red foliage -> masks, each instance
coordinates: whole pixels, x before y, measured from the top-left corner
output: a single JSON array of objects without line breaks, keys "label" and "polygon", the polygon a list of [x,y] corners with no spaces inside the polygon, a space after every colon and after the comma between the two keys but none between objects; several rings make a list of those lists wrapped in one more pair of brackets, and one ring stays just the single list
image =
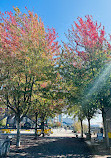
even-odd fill
[{"label": "red foliage", "polygon": [[[75,34],[76,40],[77,41],[75,41],[77,45],[79,44],[80,46],[80,44],[88,48],[99,47],[101,47],[104,43],[105,39],[105,35],[104,26],[102,29],[101,26],[101,24],[98,26],[97,22],[93,22],[93,20],[92,16],[89,16],[89,15],[84,18],[86,18],[85,22],[82,18],[78,18],[78,20],[79,24],[78,24],[75,22],[74,22],[76,27],[75,32],[78,32]],[[74,31],[73,25],[72,28]],[[101,29],[100,31],[100,27]]]},{"label": "red foliage", "polygon": [[29,11],[28,10],[28,14],[22,14],[18,8],[14,8],[15,12],[15,14],[11,12],[5,12],[5,16],[3,13],[0,13],[0,20],[1,18],[0,27],[0,41],[2,46],[1,53],[3,52],[4,53],[5,51],[5,56],[7,52],[7,54],[14,55],[21,57],[23,52],[28,52],[29,47],[31,49],[35,48],[36,49],[41,49],[43,53],[42,54],[43,56],[47,56],[52,59],[55,54],[55,53],[59,52],[59,49],[60,47],[57,41],[55,41],[57,37],[56,33],[54,28],[49,29],[49,28],[45,30],[44,25],[40,18],[39,19],[36,13],[34,16],[33,12]]},{"label": "red foliage", "polygon": [[[83,18],[78,17],[78,23],[76,22],[74,22],[75,26],[72,25],[71,29],[69,30],[68,31],[68,35],[66,35],[69,41],[69,45],[68,43],[67,47],[65,43],[65,48],[70,52],[74,52],[74,54],[79,56],[84,61],[89,59],[90,53],[91,53],[98,49],[101,50],[102,50],[107,40],[106,41],[105,35],[105,31],[104,27],[101,27],[101,23],[99,26],[97,22],[94,22],[92,16],[88,16],[90,15],[86,16],[85,15],[85,20],[81,19]],[[109,46],[110,48],[110,43]]]}]

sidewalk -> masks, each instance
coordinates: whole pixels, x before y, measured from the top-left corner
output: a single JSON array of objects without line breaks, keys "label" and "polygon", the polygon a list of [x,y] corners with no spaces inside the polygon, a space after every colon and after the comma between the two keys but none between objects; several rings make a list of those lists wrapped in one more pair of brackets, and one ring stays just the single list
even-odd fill
[{"label": "sidewalk", "polygon": [[[111,158],[111,156],[110,151],[106,149],[106,146],[103,140],[103,142],[94,141],[94,140],[96,137],[96,135],[92,135],[92,137],[91,141],[87,140],[86,139],[86,135],[84,135],[85,142],[89,145],[93,154],[93,157],[96,158]],[[76,134],[75,134],[71,132],[69,131],[71,130],[59,129],[54,129],[53,132],[55,132],[51,135],[54,137],[58,136],[59,137],[63,136],[61,137],[68,137],[66,136],[71,137],[76,137]],[[79,139],[81,137],[79,133],[78,136]]]},{"label": "sidewalk", "polygon": [[91,140],[87,140],[85,141],[90,147],[93,153],[94,157],[95,158],[111,158],[110,150],[105,148],[107,147],[106,146],[104,140],[102,141],[95,141],[94,138],[95,137],[91,138]]}]

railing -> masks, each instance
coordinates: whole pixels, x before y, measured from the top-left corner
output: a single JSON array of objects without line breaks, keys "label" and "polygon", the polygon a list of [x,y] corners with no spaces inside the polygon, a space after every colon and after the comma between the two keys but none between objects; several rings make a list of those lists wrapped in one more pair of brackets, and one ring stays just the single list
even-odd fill
[{"label": "railing", "polygon": [[[8,128],[10,127],[6,128],[7,127],[3,128],[0,128],[0,130],[2,133],[9,134],[14,134],[11,132],[18,129],[16,128]],[[48,129],[44,129],[44,133],[45,135],[49,135],[53,133],[50,128],[46,128]],[[37,133],[39,137],[42,133],[42,129],[41,128],[37,128]],[[36,129],[34,128],[21,128],[20,131],[24,130],[28,131],[29,129],[29,131],[33,129]]]}]

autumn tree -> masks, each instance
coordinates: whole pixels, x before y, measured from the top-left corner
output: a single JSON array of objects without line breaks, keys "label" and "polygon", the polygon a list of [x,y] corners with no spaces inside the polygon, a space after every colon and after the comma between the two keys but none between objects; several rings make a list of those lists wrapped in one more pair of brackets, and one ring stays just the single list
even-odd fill
[{"label": "autumn tree", "polygon": [[55,41],[57,36],[56,35],[54,28],[49,29],[49,28],[45,29],[44,25],[40,18],[39,19],[37,15],[30,11],[27,11],[27,14],[21,12],[18,8],[14,8],[15,13],[10,12],[0,13],[1,22],[0,23],[0,54],[2,66],[1,72],[2,74],[2,83],[1,87],[2,91],[2,100],[7,107],[11,109],[14,113],[16,117],[17,125],[17,141],[16,145],[20,147],[20,122],[25,115],[26,115],[28,111],[31,106],[31,99],[33,92],[33,87],[36,81],[39,80],[39,81],[44,78],[44,81],[46,78],[47,68],[49,65],[49,63],[53,65],[56,62],[53,62],[53,57],[57,55],[59,51],[59,47],[58,42]]},{"label": "autumn tree", "polygon": [[[96,100],[97,95],[95,90],[91,91],[96,88],[94,88],[96,83],[95,82],[99,77],[97,76],[101,75],[102,70],[105,65],[110,64],[110,42],[107,41],[106,37],[105,28],[103,27],[93,20],[92,16],[87,15],[84,19],[80,17],[78,17],[78,22],[74,21],[74,25],[71,26],[71,29],[69,29],[67,34],[66,35],[68,41],[67,43],[63,43],[64,45],[64,50],[61,54],[61,61],[63,61],[60,67],[61,67],[60,71],[61,75],[65,78],[66,82],[70,82],[73,84],[74,90],[76,86],[75,95],[73,92],[72,98],[74,98],[73,100],[77,102],[77,101],[82,100],[81,102],[81,106],[85,108],[87,113],[89,109],[90,111],[90,106],[95,112],[97,107],[90,103],[93,98],[92,96],[95,95]],[[87,102],[86,104],[86,101],[89,95],[90,96]],[[66,74],[67,72],[68,76],[67,78]],[[94,103],[97,105],[96,103],[97,101]],[[78,91],[79,93],[76,92]],[[91,116],[92,118],[92,113]]]},{"label": "autumn tree", "polygon": [[96,75],[108,60],[108,58],[110,54],[107,50],[110,46],[105,37],[105,31],[104,27],[100,27],[102,26],[97,24],[99,23],[93,21],[93,18],[90,16],[86,16],[84,21],[82,18],[78,18],[78,23],[76,22],[74,22],[75,26],[73,24],[71,28],[71,29],[68,30],[68,34],[66,36],[68,40],[68,43],[66,44],[64,43],[65,52],[64,54],[65,58],[70,58],[70,64],[74,66],[75,68],[85,69],[84,72],[86,73],[82,73],[82,77],[83,75],[88,82],[89,79],[89,83],[92,79],[92,78],[96,76]]},{"label": "autumn tree", "polygon": [[[68,30],[68,34],[66,36],[68,40],[68,42],[66,45],[64,42],[64,58],[68,59],[69,60],[70,58],[69,65],[74,66],[74,68],[81,71],[81,75],[80,78],[84,77],[83,78],[80,83],[85,82],[90,83],[93,78],[98,74],[103,66],[108,62],[108,58],[110,54],[107,50],[110,46],[105,37],[105,33],[104,26],[102,29],[101,25],[98,25],[97,22],[94,22],[92,17],[90,16],[86,16],[84,21],[82,18],[78,18],[78,23],[76,22],[74,22],[75,26],[73,24],[71,28],[71,29]],[[76,71],[75,71],[71,73],[74,73],[74,75]]]},{"label": "autumn tree", "polygon": [[[32,102],[33,106],[32,105],[30,112],[29,110],[29,114],[35,115],[36,119],[35,124],[35,138],[37,138],[37,117],[41,118],[42,129],[43,137],[44,135],[44,121],[48,119],[49,117],[53,117],[57,114],[59,114],[61,113],[64,106],[65,106],[65,101],[64,103],[65,97],[64,92],[62,90],[60,86],[61,84],[59,83],[61,83],[59,75],[56,71],[51,71],[51,67],[50,70],[49,68],[50,72],[49,74],[47,70],[47,81],[38,81],[34,84],[39,86],[35,86],[34,91],[32,98]],[[50,74],[52,75],[49,75]]]},{"label": "autumn tree", "polygon": [[82,105],[76,104],[74,105],[73,106],[68,108],[68,110],[67,110],[69,115],[73,116],[73,118],[78,118],[78,121],[80,121],[81,137],[82,139],[83,137],[83,130],[84,132],[83,125],[83,121],[86,117],[86,115],[85,115],[82,107],[80,106]]}]

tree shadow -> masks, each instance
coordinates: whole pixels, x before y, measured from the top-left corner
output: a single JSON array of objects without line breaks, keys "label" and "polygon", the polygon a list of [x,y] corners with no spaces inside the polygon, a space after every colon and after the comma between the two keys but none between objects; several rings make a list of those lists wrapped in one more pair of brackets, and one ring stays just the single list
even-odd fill
[{"label": "tree shadow", "polygon": [[[51,158],[60,157],[65,158],[63,157],[70,158],[92,158],[93,156],[92,152],[89,147],[83,140],[75,138],[63,137],[49,137],[41,138],[41,137],[37,140],[35,140],[31,138],[26,139],[21,145],[21,148],[17,149],[13,146],[11,149],[10,153],[8,157],[15,158],[40,158],[44,157]],[[23,138],[22,142],[24,140]],[[27,145],[26,143],[27,140]]]}]

